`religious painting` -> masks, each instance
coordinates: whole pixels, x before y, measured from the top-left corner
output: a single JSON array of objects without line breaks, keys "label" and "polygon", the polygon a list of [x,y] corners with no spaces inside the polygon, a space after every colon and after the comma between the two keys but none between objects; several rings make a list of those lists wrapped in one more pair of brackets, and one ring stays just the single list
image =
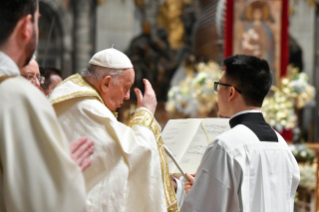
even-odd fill
[{"label": "religious painting", "polygon": [[273,72],[274,79],[274,83],[276,83],[280,77],[281,61],[281,50],[282,10],[282,0],[260,0],[256,1],[246,0],[236,0],[234,3],[234,10],[233,31],[234,29],[233,38],[233,54],[243,54],[255,56],[267,60],[269,64],[270,68]]}]

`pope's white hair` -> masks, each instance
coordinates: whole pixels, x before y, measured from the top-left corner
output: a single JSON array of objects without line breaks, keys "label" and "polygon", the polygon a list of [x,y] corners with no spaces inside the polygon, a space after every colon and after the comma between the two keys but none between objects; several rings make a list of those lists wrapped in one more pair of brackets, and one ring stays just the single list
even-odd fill
[{"label": "pope's white hair", "polygon": [[114,81],[115,84],[119,83],[118,77],[126,70],[120,69],[115,69],[103,67],[98,66],[90,64],[83,72],[82,76],[85,78],[87,78],[92,79],[96,81],[100,81],[107,76],[111,76]]}]

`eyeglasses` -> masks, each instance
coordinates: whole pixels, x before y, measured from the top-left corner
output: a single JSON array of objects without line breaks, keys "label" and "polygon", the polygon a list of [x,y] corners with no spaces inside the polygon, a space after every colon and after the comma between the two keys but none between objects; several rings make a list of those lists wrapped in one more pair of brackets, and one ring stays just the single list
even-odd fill
[{"label": "eyeglasses", "polygon": [[44,84],[45,78],[46,77],[41,76],[37,76],[32,74],[28,74],[26,75],[22,75],[22,76],[31,82],[34,83],[36,79],[38,80],[40,84]]},{"label": "eyeglasses", "polygon": [[226,84],[218,82],[214,82],[214,91],[218,92],[218,91],[220,87],[219,85],[230,87],[234,87],[236,91],[237,90],[241,95],[242,92],[240,90],[233,86],[229,84]]}]

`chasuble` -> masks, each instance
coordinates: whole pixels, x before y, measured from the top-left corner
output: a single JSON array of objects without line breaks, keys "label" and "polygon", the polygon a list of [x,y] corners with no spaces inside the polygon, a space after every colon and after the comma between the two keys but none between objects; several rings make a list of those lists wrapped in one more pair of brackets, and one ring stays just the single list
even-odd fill
[{"label": "chasuble", "polygon": [[9,76],[18,75],[0,83],[0,212],[16,212],[69,212],[73,211],[82,212],[86,211],[85,196],[85,185],[83,176],[80,168],[71,159],[67,141],[65,136],[59,125],[54,111],[51,105],[44,95],[32,84],[20,76],[19,70],[15,63],[4,53],[0,52],[0,76]]},{"label": "chasuble", "polygon": [[300,174],[298,165],[292,153],[285,140],[266,123],[260,111],[253,110],[251,111],[244,111],[233,116],[230,120],[230,124],[232,129],[220,135],[210,143],[203,157],[200,165],[196,173],[195,181],[190,191],[186,196],[181,211],[184,212],[240,212],[293,212],[295,193],[300,180]]},{"label": "chasuble", "polygon": [[163,147],[163,143],[160,134],[160,129],[158,124],[151,113],[146,109],[138,109],[129,121],[127,125],[118,122],[116,116],[106,106],[97,91],[88,83],[84,79],[81,75],[75,74],[64,81],[50,94],[49,99],[54,107],[59,121],[68,139],[78,138],[82,136],[86,136],[94,141],[94,146],[95,150],[91,166],[84,171],[87,191],[87,202],[89,211],[108,211],[112,212],[121,211],[178,211],[178,205],[169,174],[166,155]]}]

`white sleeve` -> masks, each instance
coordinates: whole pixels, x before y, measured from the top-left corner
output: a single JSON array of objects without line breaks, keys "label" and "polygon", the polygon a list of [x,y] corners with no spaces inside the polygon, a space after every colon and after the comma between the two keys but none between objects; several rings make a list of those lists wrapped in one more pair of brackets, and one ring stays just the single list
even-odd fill
[{"label": "white sleeve", "polygon": [[194,183],[188,195],[186,195],[184,202],[181,209],[181,212],[226,212],[233,211],[231,207],[238,208],[238,204],[236,204],[236,191],[238,190],[233,187],[234,183],[233,182],[232,164],[228,154],[221,148],[216,145],[207,149],[204,155],[198,170],[197,170]]},{"label": "white sleeve", "polygon": [[297,188],[299,184],[300,180],[300,171],[299,166],[295,158],[292,153],[290,155],[289,153],[291,164],[292,162],[292,169],[293,167],[292,176],[291,190],[290,195],[290,206],[293,211],[295,198]]},{"label": "white sleeve", "polygon": [[184,189],[184,185],[185,181],[183,180],[185,180],[183,176],[181,176],[180,179],[178,179],[174,177],[173,177],[177,185],[176,194],[177,199],[179,207],[183,206],[182,205],[186,194]]},{"label": "white sleeve", "polygon": [[43,94],[28,82],[17,79],[10,82],[3,82],[0,90],[7,92],[0,92],[0,101],[5,103],[0,105],[0,191],[0,211],[39,212],[55,212],[86,211],[85,196],[85,186],[83,177],[80,168],[72,161],[70,157],[67,143],[58,123],[53,108]]}]

